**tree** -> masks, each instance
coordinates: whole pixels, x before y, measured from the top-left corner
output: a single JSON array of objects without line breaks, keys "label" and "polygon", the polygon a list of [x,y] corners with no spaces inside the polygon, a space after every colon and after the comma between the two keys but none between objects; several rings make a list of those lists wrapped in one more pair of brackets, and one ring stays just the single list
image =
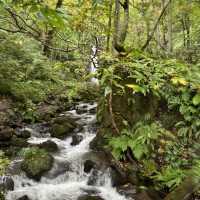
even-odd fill
[{"label": "tree", "polygon": [[[125,52],[124,43],[127,35],[129,20],[129,0],[125,0],[123,3],[119,0],[115,0],[115,5],[114,22],[114,27],[113,44],[114,48],[117,52],[122,53],[120,52]],[[121,7],[123,11],[123,18],[122,23],[120,19],[121,12]]]}]

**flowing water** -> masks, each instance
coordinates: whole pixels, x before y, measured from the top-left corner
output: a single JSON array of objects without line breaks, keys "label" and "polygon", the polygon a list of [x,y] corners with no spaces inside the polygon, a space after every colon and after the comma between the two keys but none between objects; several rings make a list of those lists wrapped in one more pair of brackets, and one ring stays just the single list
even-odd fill
[{"label": "flowing water", "polygon": [[[89,193],[95,194],[99,196],[105,200],[128,200],[124,196],[120,195],[112,185],[109,170],[106,170],[102,172],[99,172],[100,176],[98,176],[97,180],[94,185],[87,185],[92,172],[88,174],[84,172],[84,156],[90,152],[89,144],[95,136],[96,132],[94,128],[96,121],[95,114],[90,114],[89,110],[94,108],[97,106],[94,104],[80,104],[76,107],[81,109],[81,107],[85,109],[85,113],[78,115],[75,110],[69,111],[61,115],[69,115],[72,117],[78,118],[78,123],[84,128],[79,132],[75,134],[83,135],[83,140],[78,145],[74,146],[71,145],[72,138],[71,137],[61,140],[56,138],[52,138],[49,134],[39,134],[40,127],[36,126],[30,128],[32,132],[32,136],[29,140],[29,143],[33,143],[37,144],[47,140],[53,140],[58,146],[60,150],[56,153],[52,154],[54,158],[54,165],[51,171],[46,174],[39,182],[27,178],[25,174],[21,172],[20,174],[13,176],[15,187],[14,191],[8,192],[6,199],[9,200],[16,200],[22,196],[27,195],[30,200],[76,200],[82,195]],[[15,160],[13,165],[21,161],[19,160]]]}]

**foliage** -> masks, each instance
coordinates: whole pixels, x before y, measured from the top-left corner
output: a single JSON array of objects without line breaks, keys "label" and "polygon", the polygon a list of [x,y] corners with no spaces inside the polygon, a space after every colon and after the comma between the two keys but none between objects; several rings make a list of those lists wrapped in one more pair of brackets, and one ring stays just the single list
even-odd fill
[{"label": "foliage", "polygon": [[116,138],[112,138],[109,143],[113,150],[113,155],[117,158],[121,158],[128,149],[129,148],[131,149],[136,159],[140,160],[140,159],[144,157],[148,159],[155,149],[155,143],[158,139],[160,137],[165,135],[174,137],[167,131],[168,130],[163,129],[159,123],[150,123],[138,122],[135,126],[133,130],[126,130],[128,129],[123,130],[120,136]]},{"label": "foliage", "polygon": [[157,174],[153,176],[154,181],[156,181],[157,182],[156,187],[167,187],[171,189],[169,190],[172,190],[178,186],[183,180],[186,176],[185,172],[182,170],[178,168],[173,168],[170,166],[166,167],[168,168],[163,168],[161,172],[157,172]]},{"label": "foliage", "polygon": [[4,175],[5,173],[6,168],[7,168],[10,163],[9,159],[5,157],[4,153],[1,151],[0,152],[0,176]]},{"label": "foliage", "polygon": [[[144,55],[136,59],[132,55],[120,61],[113,61],[110,66],[102,71],[100,75],[103,81],[101,85],[103,91],[109,90],[118,95],[126,96],[128,102],[134,102],[135,95],[142,95],[144,98],[150,94],[166,104],[168,110],[173,110],[180,115],[178,122],[169,130],[165,129],[160,118],[151,118],[151,116],[144,116],[143,119],[130,128],[129,122],[126,123],[126,128],[121,132],[119,136],[111,137],[109,141],[109,145],[115,158],[120,159],[126,159],[127,150],[131,150],[135,158],[142,165],[141,175],[148,177],[153,180],[157,189],[169,188],[171,191],[180,184],[186,175],[186,171],[193,166],[195,161],[198,157],[196,154],[198,147],[195,147],[199,140],[199,116],[200,112],[199,101],[199,65],[187,65],[177,60],[157,60]],[[113,80],[117,83],[111,84]],[[105,96],[109,93],[104,92]],[[109,86],[111,89],[107,89]]]}]

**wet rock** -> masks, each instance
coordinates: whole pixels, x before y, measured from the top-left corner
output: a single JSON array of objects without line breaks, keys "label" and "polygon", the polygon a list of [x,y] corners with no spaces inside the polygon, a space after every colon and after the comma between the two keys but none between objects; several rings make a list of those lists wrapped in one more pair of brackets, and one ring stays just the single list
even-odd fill
[{"label": "wet rock", "polygon": [[14,130],[12,128],[8,128],[3,126],[1,127],[0,128],[0,141],[7,141],[11,140],[12,137],[14,133]]},{"label": "wet rock", "polygon": [[30,137],[31,137],[31,131],[28,129],[24,129],[22,130],[16,131],[15,135],[20,138],[25,138],[26,139]]},{"label": "wet rock", "polygon": [[117,188],[118,193],[128,198],[135,199],[136,194],[137,190],[136,192],[136,186],[133,185],[129,183],[118,187]]},{"label": "wet rock", "polygon": [[65,116],[61,116],[61,117],[54,119],[52,123],[52,127],[50,131],[52,137],[61,138],[61,139],[70,135],[75,128],[77,127],[76,120]]},{"label": "wet rock", "polygon": [[82,114],[87,113],[88,109],[88,106],[87,105],[83,105],[81,106],[77,106],[76,109],[76,113],[78,114]]},{"label": "wet rock", "polygon": [[22,147],[27,147],[28,145],[27,139],[25,138],[20,138],[14,135],[12,138],[11,143],[13,146]]},{"label": "wet rock", "polygon": [[30,198],[26,195],[23,196],[17,199],[18,200],[30,200]]},{"label": "wet rock", "polygon": [[95,169],[94,169],[88,179],[88,180],[87,184],[90,185],[94,185],[92,186],[96,185],[99,177],[99,171]]},{"label": "wet rock", "polygon": [[45,177],[52,179],[67,172],[68,171],[72,171],[71,166],[72,165],[68,162],[60,162],[56,161],[54,162],[54,166],[46,175],[45,173]]},{"label": "wet rock", "polygon": [[56,105],[52,105],[43,103],[38,107],[39,119],[39,120],[43,120],[48,121],[52,119],[54,116],[55,118],[55,116],[59,109],[59,106]]},{"label": "wet rock", "polygon": [[21,165],[22,161],[21,160],[17,160],[10,163],[12,164],[9,165],[7,170],[6,170],[8,174],[13,175],[19,175],[21,172]]},{"label": "wet rock", "polygon": [[76,200],[104,200],[102,197],[98,196],[84,195],[82,196],[81,196]]},{"label": "wet rock", "polygon": [[148,191],[143,191],[136,195],[135,200],[161,200],[161,199],[156,192],[151,191],[149,190],[150,191],[146,190]]},{"label": "wet rock", "polygon": [[56,143],[50,140],[48,140],[38,145],[38,147],[42,148],[49,152],[56,152],[58,149],[58,147]]},{"label": "wet rock", "polygon": [[88,189],[82,188],[82,190],[85,194],[86,193],[91,196],[92,195],[96,195],[100,193],[100,191],[95,188],[96,189]]},{"label": "wet rock", "polygon": [[0,191],[10,191],[14,190],[14,183],[13,179],[9,176],[1,176],[0,179]]},{"label": "wet rock", "polygon": [[90,109],[89,112],[91,114],[95,114],[97,110],[96,106],[95,108]]},{"label": "wet rock", "polygon": [[126,173],[117,167],[118,166],[112,165],[110,171],[111,179],[112,181],[112,185],[115,187],[123,185],[129,182],[127,178],[127,177]]},{"label": "wet rock", "polygon": [[76,135],[78,134],[72,136],[72,140],[71,145],[74,145],[72,146],[77,145],[83,140],[83,136],[81,135]]},{"label": "wet rock", "polygon": [[29,149],[27,153],[25,153],[24,159],[21,166],[23,171],[25,171],[26,175],[30,178],[34,179],[34,180],[38,181],[42,178],[41,177],[43,174],[51,169],[53,165],[53,161],[54,161],[52,156],[44,150],[43,149],[35,148],[33,148],[33,147]]},{"label": "wet rock", "polygon": [[100,132],[98,133],[97,134],[94,139],[90,142],[90,148],[93,150],[97,151],[101,151],[103,150],[104,152],[104,146],[107,145],[107,141],[103,136],[103,129],[101,133]]},{"label": "wet rock", "polygon": [[90,173],[90,171],[96,167],[96,163],[91,160],[86,160],[84,163],[84,172],[86,173]]}]

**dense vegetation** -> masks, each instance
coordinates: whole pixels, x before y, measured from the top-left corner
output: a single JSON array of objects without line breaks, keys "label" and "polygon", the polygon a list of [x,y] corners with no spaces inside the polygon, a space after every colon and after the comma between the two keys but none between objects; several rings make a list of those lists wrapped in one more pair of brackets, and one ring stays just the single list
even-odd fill
[{"label": "dense vegetation", "polygon": [[[0,135],[5,126],[15,128],[24,123],[34,123],[39,121],[48,120],[58,112],[66,110],[76,102],[96,100],[98,104],[98,111],[97,116],[100,125],[97,140],[102,140],[101,147],[112,153],[115,159],[125,166],[128,162],[134,171],[136,165],[141,188],[150,186],[159,193],[161,198],[179,200],[199,195],[200,169],[199,149],[200,145],[200,63],[199,41],[200,5],[199,1],[175,0],[114,0],[47,0],[43,1],[29,0],[0,0],[0,128]],[[3,150],[0,154],[0,176],[4,173],[9,161]],[[97,72],[90,73],[91,62],[95,65],[96,57],[98,61]],[[99,85],[90,82],[92,76],[99,79]],[[182,195],[178,196],[182,187],[183,189]],[[2,109],[5,103],[7,109]],[[188,177],[192,177],[189,182]]]}]

